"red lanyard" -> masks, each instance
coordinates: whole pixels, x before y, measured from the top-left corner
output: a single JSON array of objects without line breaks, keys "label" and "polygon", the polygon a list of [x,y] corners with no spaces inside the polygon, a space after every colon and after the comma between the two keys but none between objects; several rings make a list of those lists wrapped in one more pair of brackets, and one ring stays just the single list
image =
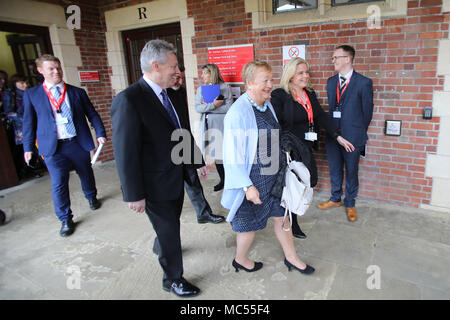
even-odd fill
[{"label": "red lanyard", "polygon": [[309,122],[311,126],[314,122],[313,117],[313,110],[308,96],[305,90],[303,88],[303,90],[305,94],[306,100],[301,99],[297,94],[298,93],[294,92],[295,97],[298,102],[303,106],[307,113]]},{"label": "red lanyard", "polygon": [[339,81],[339,77],[338,79],[337,90],[337,102],[339,105],[341,98],[350,82],[351,78],[351,76],[340,93],[339,89],[340,87]]},{"label": "red lanyard", "polygon": [[43,86],[44,89],[50,101],[52,106],[56,111],[56,112],[60,113],[61,111],[60,107],[65,99],[66,93],[66,85],[64,82],[63,87],[63,91],[58,100],[57,102],[53,95],[44,83]]}]

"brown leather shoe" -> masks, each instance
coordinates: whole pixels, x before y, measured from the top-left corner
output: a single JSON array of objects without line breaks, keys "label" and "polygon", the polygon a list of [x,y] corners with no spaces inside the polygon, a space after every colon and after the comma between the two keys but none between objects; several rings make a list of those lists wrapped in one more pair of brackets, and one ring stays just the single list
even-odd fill
[{"label": "brown leather shoe", "polygon": [[349,221],[353,222],[357,220],[357,215],[356,208],[354,207],[351,208],[347,207],[346,209],[347,217]]},{"label": "brown leather shoe", "polygon": [[326,210],[332,207],[339,207],[343,204],[342,203],[341,201],[337,202],[334,202],[330,200],[328,200],[322,203],[317,206],[319,209]]}]

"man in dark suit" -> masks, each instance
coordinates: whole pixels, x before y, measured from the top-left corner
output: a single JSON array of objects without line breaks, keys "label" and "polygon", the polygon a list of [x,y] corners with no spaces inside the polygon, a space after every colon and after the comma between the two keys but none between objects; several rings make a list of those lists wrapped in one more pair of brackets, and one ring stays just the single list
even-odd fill
[{"label": "man in dark suit", "polygon": [[[198,223],[219,223],[226,220],[223,216],[214,215],[210,206],[205,197],[201,183],[196,170],[192,166],[188,166],[187,168],[190,181],[185,181],[184,184],[185,190],[196,212]],[[172,102],[173,101],[178,99],[179,103],[173,104],[175,108],[180,120],[181,127],[191,132],[186,90],[183,85],[184,81],[183,72],[184,74],[184,66],[179,66],[180,73],[177,73],[173,79],[171,87],[166,90]],[[205,170],[201,172],[202,176],[206,176],[207,172],[206,173],[206,165],[203,169]],[[201,152],[199,149],[195,152]]]},{"label": "man in dark suit", "polygon": [[106,143],[106,133],[101,118],[95,110],[84,90],[70,85],[63,82],[63,73],[59,59],[51,55],[46,54],[36,59],[37,71],[42,74],[45,80],[43,84],[32,88],[25,91],[23,99],[24,110],[23,127],[23,137],[24,157],[27,164],[31,160],[36,138],[38,146],[39,154],[43,156],[52,181],[52,195],[56,215],[62,223],[60,235],[64,237],[73,233],[75,226],[71,209],[68,184],[70,172],[73,165],[80,178],[83,192],[88,201],[92,210],[99,208],[101,203],[97,200],[97,193],[94,175],[90,161],[90,151],[95,148],[90,129],[86,120],[86,116],[95,129],[98,143]]},{"label": "man in dark suit", "polygon": [[194,148],[195,143],[192,135],[181,127],[179,118],[174,107],[179,102],[170,100],[165,89],[171,85],[172,79],[179,70],[173,45],[163,40],[152,40],[145,45],[141,53],[140,60],[143,77],[116,96],[113,101],[111,109],[114,153],[124,199],[130,209],[137,212],[146,212],[156,233],[156,237],[153,250],[159,254],[159,261],[164,273],[162,285],[164,290],[172,292],[179,296],[195,296],[201,291],[183,278],[183,266],[180,233],[180,218],[184,197],[184,180],[189,179],[186,166],[204,167],[200,156],[199,164],[195,164],[193,151],[188,161],[179,161],[178,155],[173,150],[180,144],[172,140],[172,134],[183,132],[188,141],[183,141],[190,147]]},{"label": "man in dark suit", "polygon": [[334,121],[341,135],[355,146],[355,151],[347,152],[334,140],[327,137],[326,142],[326,148],[329,166],[331,183],[331,199],[318,205],[319,208],[324,210],[342,205],[341,198],[342,194],[343,170],[345,165],[345,181],[346,179],[344,206],[345,205],[348,221],[357,221],[357,214],[355,206],[355,198],[357,197],[359,185],[358,172],[360,153],[363,149],[368,139],[367,131],[372,118],[373,110],[373,87],[372,80],[360,74],[353,70],[353,62],[355,55],[354,47],[343,45],[336,48],[332,58],[335,70],[339,73],[327,80],[327,91],[329,106],[329,115]]}]

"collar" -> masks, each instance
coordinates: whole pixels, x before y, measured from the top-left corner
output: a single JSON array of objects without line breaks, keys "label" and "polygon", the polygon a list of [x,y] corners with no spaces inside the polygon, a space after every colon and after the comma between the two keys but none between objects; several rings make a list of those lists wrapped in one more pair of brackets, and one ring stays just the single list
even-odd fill
[{"label": "collar", "polygon": [[344,75],[340,73],[339,74],[339,79],[340,81],[340,77],[344,77],[346,79],[346,83],[349,80],[352,75],[354,70],[353,71],[353,67],[348,73]]},{"label": "collar", "polygon": [[159,98],[161,99],[161,93],[163,89],[157,84],[155,83],[144,74],[143,77],[144,81],[149,85],[158,97]]},{"label": "collar", "polygon": [[56,86],[57,86],[61,89],[63,87],[64,83],[64,81],[62,81],[59,83],[55,85],[50,84],[47,80],[44,80],[44,83],[49,90],[53,87]]}]

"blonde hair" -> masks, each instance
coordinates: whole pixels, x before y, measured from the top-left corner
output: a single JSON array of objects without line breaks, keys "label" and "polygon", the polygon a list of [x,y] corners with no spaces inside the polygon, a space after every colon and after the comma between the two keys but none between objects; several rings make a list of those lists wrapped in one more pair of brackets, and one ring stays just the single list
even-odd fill
[{"label": "blonde hair", "polygon": [[244,83],[247,84],[248,81],[250,81],[254,80],[254,76],[257,69],[261,69],[261,68],[268,72],[272,72],[272,68],[271,67],[267,62],[255,60],[255,61],[250,62],[245,65],[242,70],[241,76]]},{"label": "blonde hair", "polygon": [[219,69],[217,65],[215,64],[207,64],[201,68],[204,70],[208,72],[211,76],[210,78],[211,84],[219,84],[224,82]]},{"label": "blonde hair", "polygon": [[[310,68],[310,67],[307,61],[301,58],[297,57],[288,61],[286,65],[284,66],[283,71],[280,82],[281,87],[288,93],[292,95],[294,98],[294,95],[292,91],[292,87],[291,80],[295,74],[296,72],[297,66],[300,64],[305,64],[309,72]],[[308,91],[312,91],[313,89],[310,79],[309,78],[306,88]]]},{"label": "blonde hair", "polygon": [[60,64],[61,64],[59,59],[56,57],[52,55],[48,54],[44,54],[37,58],[35,61],[37,67],[42,67],[43,62],[47,61],[51,61],[58,62]]}]

